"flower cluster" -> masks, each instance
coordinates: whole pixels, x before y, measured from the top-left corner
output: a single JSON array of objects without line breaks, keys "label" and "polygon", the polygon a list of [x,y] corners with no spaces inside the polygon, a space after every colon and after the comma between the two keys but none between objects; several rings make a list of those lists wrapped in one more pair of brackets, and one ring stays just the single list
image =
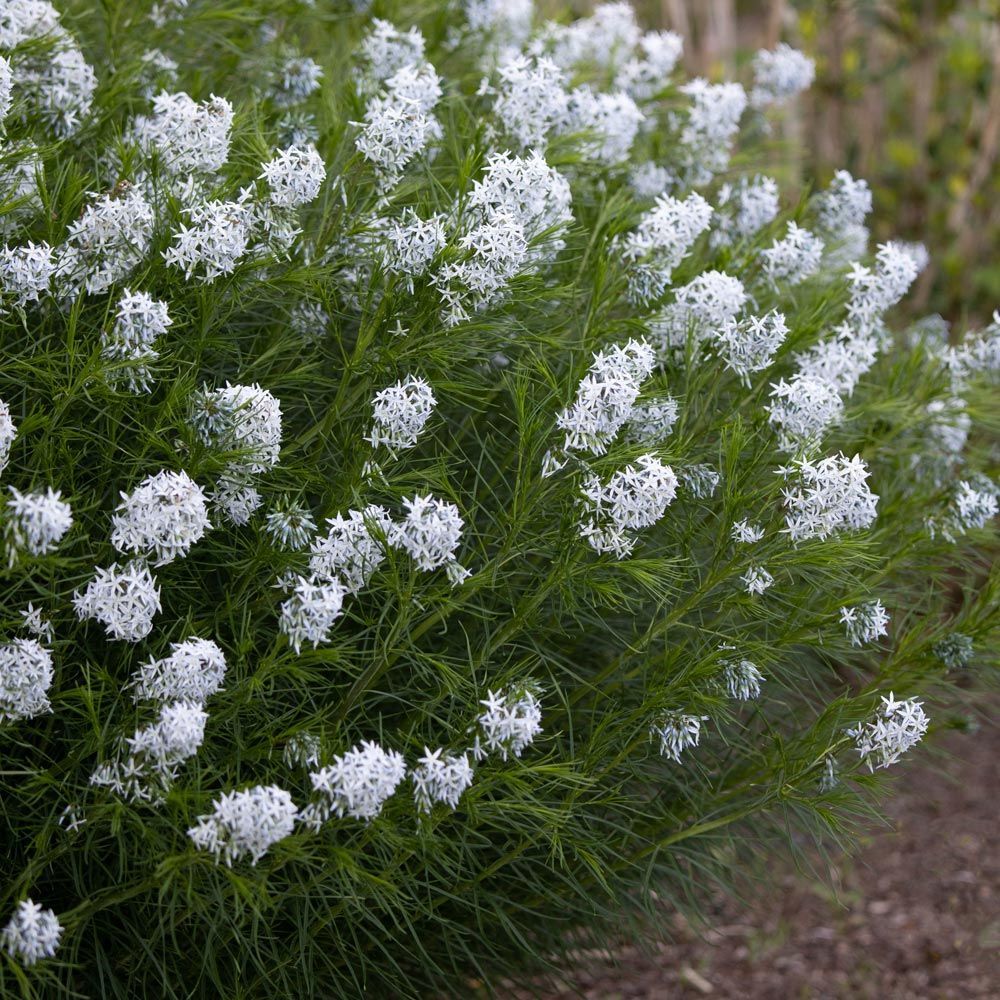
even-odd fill
[{"label": "flower cluster", "polygon": [[229,867],[235,862],[248,856],[252,864],[256,864],[269,848],[293,832],[298,810],[287,791],[276,786],[253,786],[244,790],[225,793],[213,802],[213,809],[210,814],[199,817],[197,824],[188,831],[188,835],[197,848],[212,853]]},{"label": "flower cluster", "polygon": [[864,461],[857,455],[850,459],[839,453],[815,462],[801,458],[790,468],[779,469],[779,474],[791,479],[791,484],[782,489],[785,511],[786,531],[793,542],[816,538],[824,539],[841,532],[868,528],[875,521],[878,496],[872,493],[866,482],[870,473]]},{"label": "flower cluster", "polygon": [[853,646],[860,646],[870,643],[887,634],[889,618],[881,601],[877,600],[853,607],[841,607],[840,612],[840,621],[845,625],[847,636]]},{"label": "flower cluster", "polygon": [[74,523],[70,505],[61,499],[61,494],[50,487],[44,492],[23,494],[14,487],[10,486],[11,499],[6,502],[7,513],[4,525],[10,564],[14,564],[19,554],[25,552],[34,556],[42,556],[54,551]]},{"label": "flower cluster", "polygon": [[52,957],[56,952],[64,929],[53,911],[35,903],[29,898],[19,903],[13,915],[0,934],[0,945],[9,956],[27,967],[33,965],[41,959]]},{"label": "flower cluster", "polygon": [[53,680],[53,664],[51,652],[34,639],[15,639],[0,646],[0,721],[13,721],[30,718],[51,711],[48,692]]},{"label": "flower cluster", "polygon": [[882,696],[882,705],[874,714],[872,719],[847,730],[847,734],[854,739],[857,751],[870,770],[887,767],[898,761],[900,757],[922,739],[928,728],[929,720],[922,707],[922,703],[914,698],[898,701],[891,692],[888,697]]}]

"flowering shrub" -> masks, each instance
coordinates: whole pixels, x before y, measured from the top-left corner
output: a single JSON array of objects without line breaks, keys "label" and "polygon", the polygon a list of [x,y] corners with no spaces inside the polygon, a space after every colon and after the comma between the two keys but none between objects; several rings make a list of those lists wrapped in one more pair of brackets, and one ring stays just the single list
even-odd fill
[{"label": "flowering shrub", "polygon": [[1,993],[128,996],[420,996],[530,969],[625,910],[690,902],[772,829],[842,829],[885,769],[922,738],[952,679],[987,661],[998,624],[998,578],[987,567],[999,491],[993,477],[1000,322],[949,347],[929,324],[893,334],[886,316],[916,277],[923,255],[909,244],[867,245],[868,187],[846,173],[800,205],[784,200],[754,146],[814,74],[810,61],[787,46],[758,55],[745,82],[684,81],[675,71],[683,40],[640,30],[628,5],[614,2],[571,24],[543,23],[527,2],[459,0],[426,8],[297,0],[165,0],[152,6],[11,0],[0,13],[2,156],[0,459],[6,557],[0,654],[0,769],[5,821]]}]

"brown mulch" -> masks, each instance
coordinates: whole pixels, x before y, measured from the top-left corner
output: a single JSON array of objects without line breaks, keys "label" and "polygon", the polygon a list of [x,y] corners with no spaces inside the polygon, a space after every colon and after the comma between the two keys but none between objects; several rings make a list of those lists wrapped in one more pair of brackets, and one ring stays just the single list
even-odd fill
[{"label": "brown mulch", "polygon": [[950,733],[941,742],[949,761],[908,761],[888,808],[893,827],[870,834],[856,856],[831,863],[826,886],[793,873],[776,877],[775,888],[747,909],[721,899],[712,914],[710,929],[696,929],[678,919],[668,919],[669,943],[615,949],[613,961],[597,956],[581,956],[580,967],[544,995],[547,1000],[597,1000],[721,998],[748,1000],[996,1000],[1000,993],[1000,726],[992,725],[974,733]]}]

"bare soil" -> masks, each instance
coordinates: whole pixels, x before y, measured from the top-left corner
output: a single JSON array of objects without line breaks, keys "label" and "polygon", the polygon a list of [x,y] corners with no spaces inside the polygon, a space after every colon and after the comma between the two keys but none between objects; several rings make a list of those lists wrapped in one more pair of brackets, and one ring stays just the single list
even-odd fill
[{"label": "bare soil", "polygon": [[720,898],[710,915],[710,929],[694,928],[678,918],[667,918],[669,942],[616,948],[612,957],[581,956],[579,967],[566,975],[560,986],[542,994],[545,1000],[654,998],[668,1000],[708,997],[749,1000],[997,1000],[1000,995],[1000,727],[995,724],[973,733],[950,733],[940,741],[950,760],[908,761],[888,809],[892,827],[869,835],[858,854],[829,866],[828,885],[793,873],[776,876],[774,888],[747,909]]}]

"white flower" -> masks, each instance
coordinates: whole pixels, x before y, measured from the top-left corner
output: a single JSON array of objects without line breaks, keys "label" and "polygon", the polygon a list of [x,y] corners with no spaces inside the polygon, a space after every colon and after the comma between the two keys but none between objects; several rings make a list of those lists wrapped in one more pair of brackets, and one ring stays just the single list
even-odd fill
[{"label": "white flower", "polygon": [[676,494],[677,478],[669,466],[664,466],[654,454],[642,455],[635,463],[614,473],[605,485],[595,476],[589,477],[581,487],[581,499],[584,515],[579,525],[579,534],[598,552],[610,552],[620,559],[628,555],[635,544],[634,531],[651,526],[661,519]]},{"label": "white flower", "polygon": [[116,377],[120,376],[131,392],[150,391],[150,373],[147,366],[159,357],[153,346],[156,339],[165,334],[172,322],[165,302],[155,300],[145,292],[134,292],[124,289],[118,305],[115,324],[111,331],[102,331],[102,358],[111,362],[125,362],[129,365],[120,372],[115,372]]},{"label": "white flower", "polygon": [[432,751],[425,746],[425,753],[411,773],[414,786],[414,795],[418,811],[430,813],[435,802],[446,803],[453,810],[457,808],[462,794],[472,784],[473,772],[466,753],[459,755],[448,753],[442,748]]},{"label": "white flower", "polygon": [[696,78],[680,88],[681,92],[691,99],[691,107],[679,117],[680,131],[680,147],[677,152],[682,163],[687,169],[690,185],[706,185],[715,174],[725,170],[728,166],[732,141],[739,127],[739,122],[747,103],[747,96],[742,86],[736,83],[711,84],[701,78]]},{"label": "white flower", "polygon": [[773,585],[774,581],[773,576],[762,567],[758,566],[751,566],[741,578],[747,593],[751,595],[760,595]]},{"label": "white flower", "polygon": [[412,208],[406,208],[401,218],[389,220],[384,230],[384,256],[383,265],[389,273],[402,276],[406,279],[406,286],[412,293],[413,279],[426,274],[434,258],[446,245],[447,239],[442,216],[436,214],[425,220],[416,215]]},{"label": "white flower", "polygon": [[759,255],[765,275],[774,286],[783,281],[791,285],[799,284],[819,270],[824,245],[822,240],[809,231],[790,221],[787,225],[786,235],[784,239],[774,241],[770,248],[762,250]]},{"label": "white flower", "polygon": [[0,934],[0,944],[9,956],[25,966],[34,965],[39,959],[53,957],[58,947],[63,928],[52,909],[44,909],[29,898],[19,903],[12,917]]},{"label": "white flower", "polygon": [[301,55],[297,55],[284,60],[281,64],[273,94],[276,105],[280,107],[289,107],[302,102],[317,90],[324,75],[321,67],[313,59]]},{"label": "white flower", "polygon": [[685,488],[697,499],[707,499],[713,496],[721,480],[721,475],[709,465],[701,464],[696,464],[678,468],[678,478]]},{"label": "white flower", "polygon": [[776,104],[782,104],[811,86],[815,77],[815,64],[813,60],[784,43],[779,43],[773,51],[760,50],[754,55],[753,66],[755,85],[750,95],[750,104],[756,108],[763,108]]},{"label": "white flower", "polygon": [[645,341],[630,340],[623,346],[616,346],[594,354],[594,360],[587,375],[580,382],[573,404],[562,411],[557,418],[557,426],[565,432],[564,449],[588,451],[595,455],[604,454],[608,446],[631,415],[642,384],[651,374],[655,364],[654,352]]},{"label": "white flower", "polygon": [[579,148],[583,155],[603,166],[614,167],[623,164],[627,161],[640,126],[644,120],[644,116],[632,98],[624,92],[610,93],[596,93],[588,87],[580,87],[570,92],[566,131],[585,134]]},{"label": "white flower", "polygon": [[728,368],[738,375],[743,383],[749,387],[751,374],[766,369],[773,363],[776,352],[787,336],[788,331],[783,314],[775,310],[763,316],[751,316],[740,320],[728,319],[716,335],[716,345]]},{"label": "white flower", "polygon": [[508,44],[519,48],[526,40],[530,33],[534,7],[532,0],[462,0],[468,26],[474,32],[488,34],[499,44]]},{"label": "white flower", "polygon": [[385,541],[391,530],[391,520],[385,508],[372,505],[362,511],[350,510],[346,520],[340,515],[328,520],[329,532],[313,541],[310,552],[309,572],[318,580],[339,581],[347,594],[356,594],[367,584],[371,576],[385,558]]},{"label": "white flower", "polygon": [[848,316],[860,329],[865,330],[877,324],[884,312],[899,301],[917,276],[917,267],[913,257],[897,244],[890,242],[878,246],[874,270],[855,262],[848,276],[850,286],[850,299],[848,305]]},{"label": "white flower", "polygon": [[[972,530],[982,529],[998,514],[998,492],[995,486],[987,480],[974,484],[970,481],[962,480],[956,486],[947,510],[940,522],[932,518],[927,523],[932,539],[938,532],[948,541],[955,542],[958,537]],[[980,485],[986,488],[975,488]]]},{"label": "white flower", "polygon": [[300,337],[304,345],[310,346],[322,340],[330,326],[330,317],[323,307],[317,302],[303,301],[297,303],[292,307],[288,319],[289,328]]},{"label": "white flower", "polygon": [[222,169],[228,158],[233,117],[233,106],[224,98],[213,95],[206,101],[198,103],[185,93],[164,93],[154,97],[152,115],[139,117],[135,120],[134,131],[135,139],[147,154],[157,154],[161,163],[171,174],[182,175],[194,173],[212,174]]},{"label": "white flower", "polygon": [[270,190],[269,198],[272,204],[279,208],[295,208],[309,203],[318,196],[326,176],[326,167],[314,145],[300,147],[290,146],[268,162],[262,165],[261,179],[266,181]]},{"label": "white flower", "polygon": [[733,524],[731,530],[731,537],[736,542],[744,544],[753,544],[759,541],[763,538],[765,533],[763,528],[749,523],[747,518]]},{"label": "white flower", "polygon": [[675,363],[682,359],[690,340],[695,356],[703,343],[709,340],[728,324],[733,322],[747,301],[746,290],[740,280],[723,272],[712,270],[698,275],[687,284],[674,290],[675,301],[667,305],[649,321],[650,334],[660,362]]},{"label": "white flower", "polygon": [[151,631],[153,617],[161,608],[159,591],[154,578],[142,560],[133,560],[120,569],[117,563],[107,568],[99,568],[85,590],[74,595],[73,602],[78,617],[82,619],[92,618],[101,622],[111,638],[137,642],[147,636]]},{"label": "white flower", "polygon": [[795,356],[801,376],[825,381],[834,387],[839,394],[846,397],[852,394],[860,378],[870,370],[878,355],[878,342],[873,334],[857,330],[846,324],[839,327],[832,336],[820,341],[807,350]]},{"label": "white flower", "polygon": [[638,304],[646,304],[659,298],[668,288],[673,271],[690,250],[697,237],[708,227],[712,212],[708,203],[698,193],[693,193],[683,201],[664,195],[657,198],[654,208],[643,215],[636,230],[617,242],[620,254],[626,266],[629,282],[629,297]]},{"label": "white flower", "polygon": [[221,477],[212,495],[213,506],[233,525],[242,526],[248,524],[254,513],[261,507],[263,500],[258,490],[239,475],[233,476],[228,475]]},{"label": "white flower", "polygon": [[111,542],[119,552],[156,557],[153,565],[162,566],[187,553],[211,526],[207,512],[207,501],[203,490],[184,472],[163,471],[147,477],[131,494],[121,493],[122,499],[113,516]]},{"label": "white flower", "polygon": [[48,292],[51,280],[56,268],[56,259],[52,247],[46,243],[35,244],[29,241],[25,246],[13,247],[3,247],[0,251],[0,285],[5,293],[11,297],[14,304],[21,306],[38,301],[42,294]]},{"label": "white flower", "polygon": [[57,137],[66,138],[76,131],[90,112],[97,81],[93,69],[86,61],[80,49],[67,33],[60,30],[54,51],[34,55],[18,63],[16,75],[17,90],[27,111],[38,116]]},{"label": "white flower", "polygon": [[718,201],[713,218],[712,246],[727,245],[738,240],[748,239],[774,219],[779,212],[779,196],[777,183],[772,178],[757,176],[751,179],[744,177],[734,184],[726,183],[719,188]]},{"label": "white flower", "polygon": [[777,432],[780,449],[790,452],[804,451],[817,446],[828,428],[840,422],[844,415],[844,404],[835,387],[824,380],[799,373],[793,376],[789,383],[782,379],[777,383],[772,383],[771,402],[766,407],[771,425]]},{"label": "white flower", "polygon": [[505,762],[509,756],[520,757],[524,750],[532,744],[541,731],[541,706],[538,692],[531,684],[518,688],[512,687],[503,692],[488,691],[488,698],[479,702],[485,709],[477,718],[478,729],[472,751],[477,760],[483,759],[488,753],[499,752]]},{"label": "white flower", "polygon": [[219,276],[232,273],[247,250],[255,218],[254,205],[246,200],[233,201],[209,201],[189,209],[190,226],[182,225],[173,237],[174,244],[164,252],[163,258],[167,265],[182,269],[187,278],[191,278],[201,267],[204,272],[197,277],[204,282],[212,282]]},{"label": "white flower", "polygon": [[564,73],[552,60],[542,57],[531,59],[521,54],[514,54],[498,66],[496,72],[498,80],[493,103],[493,116],[500,129],[513,139],[519,149],[544,149],[551,136],[563,129],[569,113],[569,101]]},{"label": "white flower", "polygon": [[51,621],[42,618],[41,609],[36,609],[30,601],[25,609],[20,612],[23,619],[23,627],[44,642],[51,644],[54,639],[54,631]]},{"label": "white flower", "polygon": [[73,524],[71,506],[61,499],[61,494],[50,487],[45,492],[23,494],[14,487],[8,487],[13,497],[6,504],[8,513],[4,527],[7,538],[9,559],[12,566],[19,553],[24,551],[36,556],[49,554],[55,549]]},{"label": "white flower", "polygon": [[684,714],[675,710],[667,713],[658,721],[651,726],[650,734],[652,738],[658,738],[660,742],[660,754],[677,763],[681,763],[681,755],[685,750],[698,745],[700,737],[701,722],[708,718]]},{"label": "white flower", "polygon": [[754,700],[759,697],[764,678],[757,666],[745,658],[738,661],[724,661],[723,679],[728,693],[731,698],[742,701]]},{"label": "white flower", "polygon": [[368,104],[363,122],[351,122],[361,130],[354,141],[359,153],[375,167],[379,176],[380,189],[386,191],[396,184],[404,170],[416,156],[425,149],[431,134],[431,119],[412,101],[396,101],[390,98],[375,97]]},{"label": "white flower", "polygon": [[676,399],[670,396],[660,398],[638,403],[633,407],[625,426],[626,439],[631,443],[649,447],[658,447],[669,436],[679,416],[679,407]]},{"label": "white flower", "polygon": [[850,459],[839,453],[814,463],[805,459],[797,460],[790,469],[778,469],[779,474],[792,478],[792,484],[782,490],[787,532],[793,542],[816,538],[824,539],[844,531],[865,529],[875,521],[878,496],[871,493],[866,481],[870,474],[863,460],[857,455]]},{"label": "white flower", "polygon": [[223,651],[211,640],[192,637],[182,642],[171,644],[171,652],[167,657],[150,660],[139,668],[132,677],[133,696],[136,701],[147,699],[164,702],[179,701],[203,704],[221,688],[227,667]]},{"label": "white flower", "polygon": [[0,473],[5,469],[9,459],[10,451],[17,434],[17,429],[11,417],[8,404],[0,398]]},{"label": "white flower", "polygon": [[421,570],[430,571],[456,562],[455,554],[459,544],[464,526],[461,515],[455,504],[429,496],[414,495],[413,499],[402,500],[407,512],[402,520],[391,524],[388,531],[388,543],[407,552]]},{"label": "white flower", "polygon": [[53,679],[53,665],[51,653],[35,639],[18,638],[0,646],[0,721],[14,721],[31,718],[52,710],[47,694]]},{"label": "white flower", "polygon": [[197,848],[214,853],[217,861],[222,860],[227,866],[249,855],[253,865],[264,855],[269,848],[292,833],[298,812],[289,792],[274,785],[253,787],[240,791],[230,792],[213,801],[213,813],[199,817],[197,825],[186,832]]},{"label": "white flower", "polygon": [[855,740],[858,753],[872,772],[876,767],[885,768],[898,761],[901,755],[917,744],[927,731],[929,720],[922,707],[922,703],[913,698],[900,701],[894,699],[891,691],[888,697],[882,696],[882,705],[870,720],[845,731]]},{"label": "white flower", "polygon": [[840,620],[846,627],[847,636],[854,646],[860,646],[874,641],[888,632],[887,628],[889,618],[880,600],[853,607],[841,607],[840,612]]},{"label": "white flower", "polygon": [[819,225],[822,230],[842,239],[852,228],[862,226],[865,218],[872,208],[872,194],[867,182],[862,179],[855,179],[847,170],[838,170],[828,188],[816,197],[816,208]]},{"label": "white flower", "polygon": [[402,755],[394,751],[386,751],[374,741],[364,741],[360,745],[334,758],[333,764],[309,775],[316,797],[302,812],[302,823],[316,831],[334,814],[341,818],[345,816],[369,822],[380,813],[384,804],[406,776],[407,768]]},{"label": "white flower", "polygon": [[384,445],[393,452],[413,447],[436,406],[436,400],[429,384],[421,378],[410,375],[403,380],[378,392],[373,399],[373,427],[365,439],[375,448]]},{"label": "white flower", "polygon": [[239,453],[231,460],[229,468],[234,476],[266,472],[277,464],[281,447],[282,419],[279,401],[270,393],[257,385],[233,385],[228,382],[225,387],[210,390],[206,387],[193,396],[191,422],[205,444],[218,451]]},{"label": "white flower", "polygon": [[368,32],[362,42],[360,53],[365,75],[378,82],[388,79],[405,66],[424,62],[425,40],[419,29],[411,26],[405,33],[394,27],[390,22],[374,17]]},{"label": "white flower", "polygon": [[630,173],[629,182],[637,197],[643,199],[653,199],[670,191],[676,180],[675,175],[667,168],[650,161],[646,161],[634,166]]},{"label": "white flower", "polygon": [[316,525],[309,510],[298,502],[288,502],[283,506],[272,511],[266,517],[264,530],[277,544],[285,548],[300,549],[306,545],[316,530]]},{"label": "white flower", "polygon": [[652,100],[668,85],[669,78],[683,52],[683,38],[672,31],[652,31],[644,33],[638,41],[642,57],[629,59],[619,69],[615,77],[615,86],[629,94],[637,101]]},{"label": "white flower", "polygon": [[974,656],[974,647],[973,640],[970,636],[956,632],[952,632],[934,644],[932,651],[935,657],[949,669],[959,669],[968,666]]},{"label": "white flower", "polygon": [[127,277],[136,266],[144,260],[152,242],[154,223],[153,209],[138,190],[132,189],[117,197],[106,195],[98,198],[86,208],[78,220],[72,223],[65,243],[56,249],[57,277],[65,281],[60,291],[64,297],[71,297],[81,285],[88,293],[99,293]]},{"label": "white flower", "polygon": [[291,595],[281,606],[279,628],[285,634],[296,653],[300,653],[303,642],[311,642],[314,648],[329,640],[329,634],[335,621],[341,613],[345,592],[339,582],[331,580],[318,582],[303,576],[298,576],[294,578]]},{"label": "white flower", "polygon": [[176,701],[161,706],[158,722],[137,730],[126,742],[131,757],[143,760],[150,769],[165,776],[173,776],[177,768],[181,763],[195,755],[203,742],[205,725],[208,716],[199,702]]}]

